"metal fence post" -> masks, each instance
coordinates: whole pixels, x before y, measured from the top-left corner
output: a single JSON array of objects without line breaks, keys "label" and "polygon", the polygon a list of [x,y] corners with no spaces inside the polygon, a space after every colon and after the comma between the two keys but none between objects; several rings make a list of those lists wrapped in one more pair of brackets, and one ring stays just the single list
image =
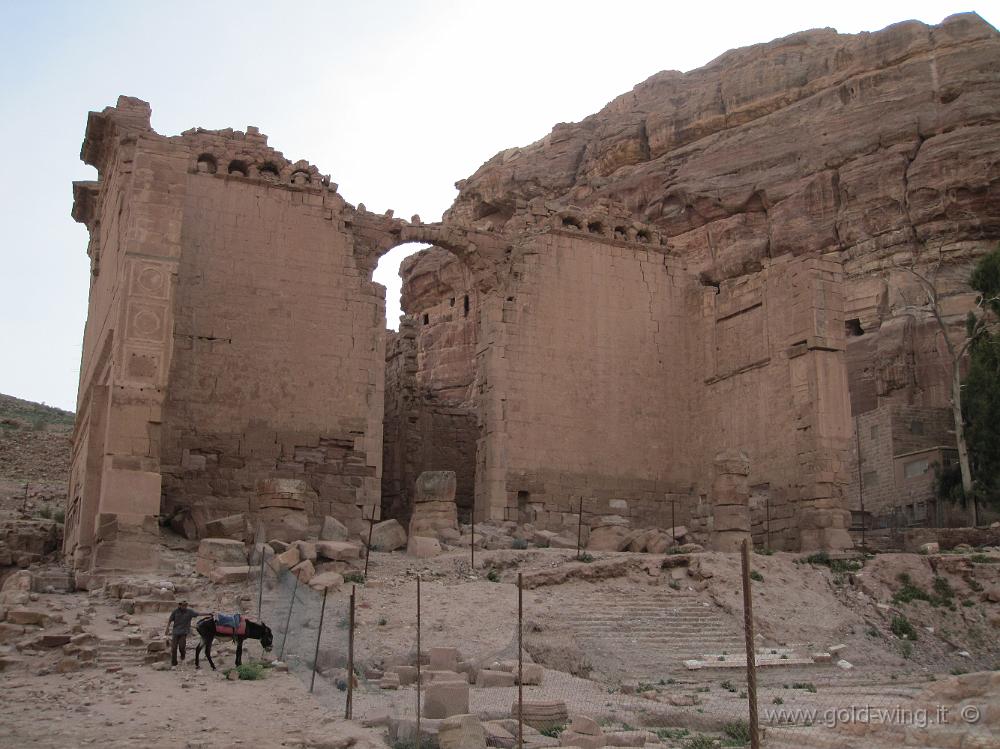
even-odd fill
[{"label": "metal fence post", "polygon": [[672,499],[671,502],[671,534],[675,544],[677,539],[676,534],[676,525],[675,512],[676,500]]},{"label": "metal fence post", "polygon": [[522,642],[523,620],[523,596],[522,573],[519,572],[517,580],[518,584],[518,712],[518,724],[517,743],[518,749],[523,749],[523,653]]},{"label": "metal fence post", "polygon": [[281,648],[279,652],[279,660],[283,660],[283,657],[287,640],[291,617],[297,592],[297,588],[299,580],[298,576],[293,575],[295,582],[294,584],[286,620]]},{"label": "metal fence post", "polygon": [[417,674],[416,683],[416,745],[417,749],[421,749],[422,745],[421,726],[421,578],[418,573],[416,577],[417,587],[417,628],[416,651],[416,670]]},{"label": "metal fence post", "polygon": [[750,570],[750,542],[747,538],[743,540],[741,558],[744,613],[745,642],[747,662],[747,695],[749,711],[749,722],[751,749],[760,749],[757,704],[755,649],[755,642],[753,621]]},{"label": "metal fence post", "polygon": [[583,497],[581,496],[579,500],[578,513],[578,528],[577,551],[576,557],[578,561],[581,557],[582,539],[582,525],[583,503]]},{"label": "metal fence post", "polygon": [[770,506],[770,498],[769,495],[765,497],[765,510],[766,514],[765,523],[765,537],[766,549],[770,550],[770,514],[769,510]]},{"label": "metal fence post", "polygon": [[259,579],[258,610],[257,618],[260,622],[262,618],[262,601],[264,585],[265,563],[266,555],[264,542],[260,542],[261,556]]},{"label": "metal fence post", "polygon": [[311,694],[313,691],[317,666],[324,621],[326,604],[327,600],[328,588],[324,588],[323,599],[321,607],[321,613],[317,635],[314,656],[312,672],[309,690]]},{"label": "metal fence post", "polygon": [[356,586],[352,586],[352,591],[350,596],[349,611],[349,634],[348,653],[347,676],[347,695],[345,709],[345,719],[351,719],[353,711],[354,662],[355,609],[356,591]]},{"label": "metal fence post", "polygon": [[373,507],[371,517],[369,520],[370,525],[369,530],[368,539],[366,547],[364,574],[365,579],[367,579],[368,573],[370,552],[373,532],[373,528],[375,523],[374,519],[375,511]]},{"label": "metal fence post", "polygon": [[471,516],[470,554],[470,564],[473,571],[475,568],[475,516],[476,512],[475,497],[473,497],[472,511]]}]

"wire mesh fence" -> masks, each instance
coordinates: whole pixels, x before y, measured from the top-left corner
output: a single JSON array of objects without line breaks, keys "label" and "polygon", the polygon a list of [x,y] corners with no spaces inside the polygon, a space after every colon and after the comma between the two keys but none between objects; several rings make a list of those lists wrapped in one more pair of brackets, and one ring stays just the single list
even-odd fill
[{"label": "wire mesh fence", "polygon": [[[462,743],[508,748],[562,746],[656,746],[701,749],[716,746],[813,747],[891,747],[913,740],[913,731],[951,735],[971,728],[958,713],[964,705],[927,702],[927,677],[874,678],[870,670],[860,677],[837,647],[815,653],[799,644],[768,645],[752,628],[753,555],[746,549],[743,558],[743,609],[725,622],[696,594],[675,588],[670,577],[655,591],[623,589],[620,599],[580,591],[564,608],[565,626],[553,626],[551,612],[541,616],[546,596],[533,591],[516,572],[504,573],[500,585],[488,582],[449,585],[417,574],[378,575],[334,588],[318,589],[281,566],[267,545],[258,540],[251,563],[259,616],[274,631],[273,657],[284,662],[321,703],[339,715],[389,727],[390,740],[399,747]],[[460,596],[476,626],[442,615],[453,597]],[[587,660],[604,664],[598,673]],[[698,645],[682,645],[685,636]]]}]

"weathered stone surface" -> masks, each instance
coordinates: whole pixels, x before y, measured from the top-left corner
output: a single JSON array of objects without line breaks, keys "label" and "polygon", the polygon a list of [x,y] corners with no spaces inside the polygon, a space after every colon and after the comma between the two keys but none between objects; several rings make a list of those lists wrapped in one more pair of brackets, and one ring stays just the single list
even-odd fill
[{"label": "weathered stone surface", "polygon": [[[561,700],[524,700],[522,718],[524,722],[539,731],[565,726],[569,717],[566,703]],[[519,704],[515,700],[511,709],[511,717],[517,718]]]},{"label": "weathered stone surface", "polygon": [[315,544],[316,553],[318,558],[339,561],[352,562],[362,557],[361,547],[356,544],[348,542],[328,541],[320,541]]},{"label": "weathered stone surface", "polygon": [[419,558],[429,558],[437,556],[442,552],[441,547],[437,539],[427,537],[411,535],[408,542],[407,553],[412,556]]},{"label": "weathered stone surface", "polygon": [[217,567],[210,572],[208,576],[213,583],[220,584],[242,583],[246,581],[253,570],[251,567],[244,565],[243,566],[225,567]]},{"label": "weathered stone surface", "polygon": [[438,729],[438,740],[440,749],[486,749],[486,734],[483,726],[477,716],[470,714],[458,714],[444,719]]},{"label": "weathered stone surface", "polygon": [[211,520],[205,523],[205,534],[214,538],[225,538],[234,539],[244,542],[250,537],[248,523],[245,515],[241,513]]},{"label": "weathered stone surface", "polygon": [[616,525],[611,525],[591,529],[587,549],[595,551],[623,551],[630,541],[632,533],[627,527]]},{"label": "weathered stone surface", "polygon": [[516,683],[514,674],[503,671],[487,669],[479,669],[476,681],[476,686],[480,688],[493,687],[512,687]]},{"label": "weathered stone surface", "polygon": [[436,681],[428,684],[424,692],[424,714],[429,718],[445,718],[456,715],[468,713],[469,705],[469,686],[466,682],[454,681]]},{"label": "weathered stone surface", "polygon": [[337,519],[325,515],[319,535],[319,539],[323,541],[346,541],[349,536],[349,531],[347,527]]},{"label": "weathered stone surface", "polygon": [[323,591],[327,589],[332,590],[338,590],[344,585],[344,579],[342,575],[336,572],[323,572],[314,575],[308,582],[309,586],[315,590]]},{"label": "weathered stone surface", "polygon": [[375,524],[371,531],[371,548],[376,551],[389,552],[405,547],[407,542],[407,532],[395,518]]},{"label": "weathered stone surface", "polygon": [[315,568],[311,560],[306,559],[300,562],[291,569],[291,572],[298,578],[299,582],[307,584],[312,580],[315,574]]},{"label": "weathered stone surface", "polygon": [[230,567],[245,566],[247,562],[246,548],[242,541],[222,538],[204,538],[199,543],[195,567],[200,574],[207,576],[217,567]]}]

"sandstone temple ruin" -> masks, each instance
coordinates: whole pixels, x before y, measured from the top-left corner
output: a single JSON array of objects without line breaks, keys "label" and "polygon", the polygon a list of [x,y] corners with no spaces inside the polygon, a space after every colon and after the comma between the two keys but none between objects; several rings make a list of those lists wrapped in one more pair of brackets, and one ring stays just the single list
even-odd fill
[{"label": "sandstone temple ruin", "polygon": [[[257,131],[193,129],[169,138],[151,130],[149,104],[129,96],[88,118],[81,158],[97,169],[98,180],[74,183],[73,217],[90,231],[91,289],[82,363],[65,547],[80,568],[153,565],[159,517],[204,520],[240,512],[254,518],[292,503],[311,523],[329,514],[358,529],[373,517],[408,517],[416,477],[425,470],[455,470],[463,519],[520,521],[555,530],[574,525],[582,502],[589,522],[613,515],[636,527],[682,523],[719,537],[767,522],[768,544],[790,550],[845,549],[852,517],[877,514],[874,481],[893,482],[895,453],[865,459],[858,436],[879,447],[878,430],[922,420],[932,425],[948,404],[948,377],[934,324],[911,302],[916,290],[899,264],[913,262],[936,268],[956,326],[973,301],[965,282],[970,266],[1000,238],[1000,36],[977,16],[965,13],[931,27],[914,21],[854,37],[820,29],[730,53],[691,73],[661,72],[580,123],[558,125],[540,142],[499,153],[459,186],[458,198],[439,224],[375,213],[347,203],[315,165],[287,160]],[[410,241],[433,245],[403,262],[405,316],[397,333],[386,329],[384,288],[371,280],[380,256]],[[947,424],[927,429],[928,439],[897,440],[902,454],[949,450]],[[295,481],[296,497],[281,491],[281,481]]]}]

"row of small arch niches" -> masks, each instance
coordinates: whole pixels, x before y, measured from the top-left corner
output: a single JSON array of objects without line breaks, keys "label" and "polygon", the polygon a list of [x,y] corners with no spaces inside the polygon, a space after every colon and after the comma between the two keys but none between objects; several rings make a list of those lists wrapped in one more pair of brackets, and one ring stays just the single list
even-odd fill
[{"label": "row of small arch niches", "polygon": [[647,229],[643,228],[637,229],[633,227],[620,225],[612,226],[601,220],[587,220],[571,215],[564,215],[560,217],[558,227],[565,229],[576,230],[608,237],[619,240],[643,243],[650,243],[654,241],[654,235]]},{"label": "row of small arch niches", "polygon": [[[276,183],[282,181],[280,168],[273,162],[265,162],[259,165],[251,164],[241,159],[231,159],[225,169],[227,174],[242,177],[249,177],[254,176],[267,181]],[[287,183],[298,186],[306,186],[314,183],[327,184],[326,179],[302,169],[296,169],[289,175]],[[212,154],[204,153],[197,158],[197,169],[198,173],[214,174],[219,173],[219,162]]]}]

